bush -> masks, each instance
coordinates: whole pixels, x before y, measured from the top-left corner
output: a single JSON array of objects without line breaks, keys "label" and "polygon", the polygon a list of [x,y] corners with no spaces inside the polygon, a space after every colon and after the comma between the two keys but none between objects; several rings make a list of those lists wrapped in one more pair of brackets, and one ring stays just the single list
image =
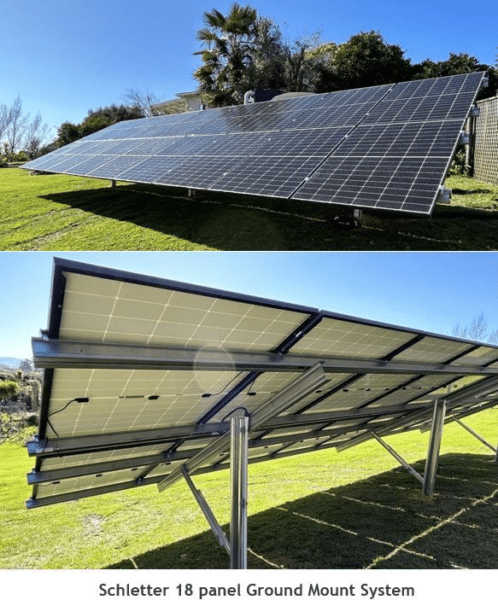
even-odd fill
[{"label": "bush", "polygon": [[469,168],[466,164],[466,155],[465,150],[460,149],[456,152],[454,157],[450,166],[449,174],[454,175],[464,175],[469,174]]},{"label": "bush", "polygon": [[0,412],[0,443],[8,440],[9,442],[24,445],[26,441],[33,437],[36,432],[36,426],[38,419],[36,414],[26,413],[9,414]]},{"label": "bush", "polygon": [[10,398],[14,396],[18,393],[19,385],[14,381],[8,380],[6,381],[0,381],[0,399],[6,399]]},{"label": "bush", "polygon": [[26,417],[25,422],[27,426],[38,426],[38,415],[36,414],[30,414]]}]

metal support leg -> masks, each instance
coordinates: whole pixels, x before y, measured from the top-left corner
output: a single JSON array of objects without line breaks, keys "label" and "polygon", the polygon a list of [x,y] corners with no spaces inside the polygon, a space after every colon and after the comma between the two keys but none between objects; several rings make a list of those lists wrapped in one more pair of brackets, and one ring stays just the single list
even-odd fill
[{"label": "metal support leg", "polygon": [[247,569],[247,476],[248,454],[248,437],[249,421],[248,417],[234,414],[231,418],[231,475],[232,495],[231,500],[232,504],[231,513],[230,538],[230,568],[235,569]]},{"label": "metal support leg", "polygon": [[453,420],[458,423],[462,427],[477,439],[483,444],[494,452],[495,456],[495,461],[498,461],[498,447],[496,448],[490,443],[483,438],[468,425],[457,418]]},{"label": "metal support leg", "polygon": [[196,190],[191,188],[189,188],[188,191],[188,198],[194,198],[196,194]]},{"label": "metal support leg", "polygon": [[435,481],[438,467],[439,454],[442,437],[446,406],[444,399],[438,399],[435,403],[427,458],[424,475],[423,488],[423,494],[430,496],[434,493]]},{"label": "metal support leg", "polygon": [[221,527],[217,521],[215,516],[200,490],[196,488],[186,468],[182,468],[182,472],[184,477],[209,524],[219,544],[230,554],[230,545],[226,536]]},{"label": "metal support leg", "polygon": [[416,471],[389,445],[379,436],[374,432],[372,432],[373,437],[412,475],[421,483],[423,484],[424,480],[422,476]]},{"label": "metal support leg", "polygon": [[116,180],[111,180],[110,186],[111,188],[115,188],[116,186]]}]

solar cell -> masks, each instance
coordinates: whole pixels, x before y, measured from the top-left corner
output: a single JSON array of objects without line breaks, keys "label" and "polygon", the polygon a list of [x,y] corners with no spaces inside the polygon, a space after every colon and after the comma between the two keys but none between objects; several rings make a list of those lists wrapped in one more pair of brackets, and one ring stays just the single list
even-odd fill
[{"label": "solar cell", "polygon": [[498,347],[461,340],[296,305],[95,267],[56,259],[49,324],[46,337],[33,340],[35,364],[46,367],[38,438],[27,446],[37,460],[28,482],[34,486],[30,508],[155,483],[163,486],[179,477],[182,465],[196,473],[227,467],[230,452],[225,442],[229,418],[237,408],[252,416],[249,437],[250,460],[259,462],[330,447],[345,448],[380,435],[429,426],[435,400],[446,400],[448,419],[498,404]]}]

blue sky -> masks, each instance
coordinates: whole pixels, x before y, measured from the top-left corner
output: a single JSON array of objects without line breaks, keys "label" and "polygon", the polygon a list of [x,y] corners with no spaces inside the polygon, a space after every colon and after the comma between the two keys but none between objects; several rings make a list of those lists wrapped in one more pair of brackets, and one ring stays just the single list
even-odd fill
[{"label": "blue sky", "polygon": [[[203,12],[216,8],[226,14],[233,0],[195,0],[169,1],[139,0],[17,0],[3,3],[0,21],[1,59],[0,103],[11,104],[18,93],[22,97],[25,112],[40,113],[55,135],[57,126],[66,121],[80,123],[89,110],[121,101],[126,89],[134,87],[167,99],[174,98],[176,93],[196,89],[192,74],[200,60],[191,54],[200,48],[194,36],[201,26]],[[290,40],[321,30],[323,41],[344,42],[352,35],[361,31],[379,30],[388,43],[399,44],[414,63],[429,57],[434,60],[445,60],[451,52],[468,52],[486,64],[494,64],[498,45],[496,30],[498,7],[496,0],[482,0],[476,7],[466,0],[385,0],[378,2],[367,0],[337,0],[333,2],[314,0],[255,0],[246,2],[258,9],[259,13],[274,20]]]},{"label": "blue sky", "polygon": [[[491,329],[498,329],[498,256],[494,253],[299,253],[164,252],[139,253],[117,252],[94,253],[60,252],[55,255],[74,260],[274,299],[443,334],[450,334],[454,325],[468,325],[478,313],[483,312]],[[53,254],[48,252],[2,252],[0,256],[0,279],[3,291],[0,307],[0,356],[31,357],[30,338],[47,325]]]}]

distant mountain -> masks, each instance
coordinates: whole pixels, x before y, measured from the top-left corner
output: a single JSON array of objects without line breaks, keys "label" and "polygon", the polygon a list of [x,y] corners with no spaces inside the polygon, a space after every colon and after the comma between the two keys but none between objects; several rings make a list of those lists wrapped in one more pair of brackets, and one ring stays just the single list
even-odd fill
[{"label": "distant mountain", "polygon": [[4,366],[10,369],[14,369],[18,368],[20,364],[22,359],[11,357],[0,357],[0,367]]}]

